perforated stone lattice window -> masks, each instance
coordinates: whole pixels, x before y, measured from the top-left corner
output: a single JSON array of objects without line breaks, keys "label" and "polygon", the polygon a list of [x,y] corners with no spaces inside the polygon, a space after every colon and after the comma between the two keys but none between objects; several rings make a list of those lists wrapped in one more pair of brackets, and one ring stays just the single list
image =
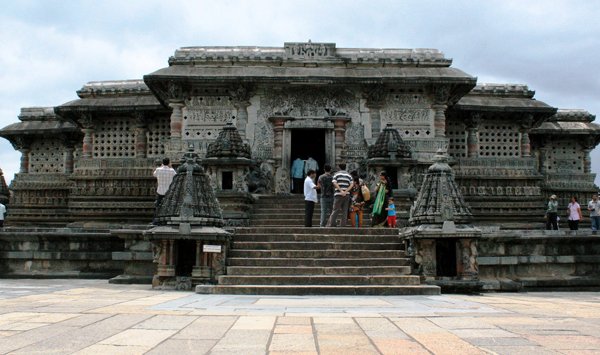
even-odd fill
[{"label": "perforated stone lattice window", "polygon": [[517,127],[509,124],[483,123],[479,125],[479,155],[482,157],[516,157],[520,156],[519,133]]},{"label": "perforated stone lattice window", "polygon": [[167,117],[163,118],[158,118],[154,120],[148,124],[147,147],[147,155],[149,158],[164,157],[165,153],[165,143],[168,139],[170,134],[170,119]]},{"label": "perforated stone lattice window", "polygon": [[454,121],[448,121],[446,134],[448,138],[449,142],[448,149],[448,154],[453,157],[467,157],[467,134],[466,129],[463,123]]},{"label": "perforated stone lattice window", "polygon": [[126,118],[106,118],[98,121],[95,132],[94,143],[94,157],[105,158],[135,157],[135,132],[132,122]]},{"label": "perforated stone lattice window", "polygon": [[577,142],[569,141],[555,141],[549,150],[547,160],[548,166],[548,170],[556,172],[561,171],[568,171],[581,173],[583,170],[584,153]]},{"label": "perforated stone lattice window", "polygon": [[64,173],[63,148],[62,143],[57,139],[43,139],[34,141],[31,145],[29,160],[29,173]]},{"label": "perforated stone lattice window", "polygon": [[403,129],[400,127],[401,128],[397,128],[402,139],[403,138],[423,138],[432,137],[434,133],[432,129],[426,127],[418,128]]}]

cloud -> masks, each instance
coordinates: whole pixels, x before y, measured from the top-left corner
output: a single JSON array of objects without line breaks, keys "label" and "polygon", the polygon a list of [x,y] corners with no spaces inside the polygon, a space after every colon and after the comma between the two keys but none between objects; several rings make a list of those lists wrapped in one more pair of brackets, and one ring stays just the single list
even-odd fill
[{"label": "cloud", "polygon": [[[16,122],[20,107],[57,105],[76,98],[75,91],[88,81],[138,78],[167,65],[168,58],[177,47],[200,45],[246,45],[281,46],[284,41],[334,41],[341,47],[438,48],[454,59],[453,65],[485,81],[526,83],[535,91],[537,98],[553,106],[585,109],[599,115],[600,78],[595,72],[600,54],[600,23],[597,19],[597,2],[547,1],[403,1],[382,0],[360,1],[353,0],[261,1],[198,1],[118,0],[65,2],[56,0],[6,2],[0,15],[0,81],[0,127]],[[592,155],[593,171],[600,171],[600,153],[596,149]],[[2,144],[2,154],[14,154],[7,159],[17,159],[18,153],[4,153],[12,147]],[[5,158],[0,165],[7,165]]]}]

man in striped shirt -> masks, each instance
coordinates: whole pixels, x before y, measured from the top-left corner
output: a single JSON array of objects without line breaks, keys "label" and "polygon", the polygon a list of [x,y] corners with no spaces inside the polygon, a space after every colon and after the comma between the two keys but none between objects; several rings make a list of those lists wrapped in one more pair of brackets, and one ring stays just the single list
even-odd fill
[{"label": "man in striped shirt", "polygon": [[335,226],[338,215],[341,215],[340,220],[340,226],[345,227],[348,220],[348,215],[350,196],[349,192],[352,186],[353,178],[346,170],[346,164],[342,162],[339,166],[340,170],[334,174],[332,182],[335,188],[333,210],[326,227],[331,227]]}]

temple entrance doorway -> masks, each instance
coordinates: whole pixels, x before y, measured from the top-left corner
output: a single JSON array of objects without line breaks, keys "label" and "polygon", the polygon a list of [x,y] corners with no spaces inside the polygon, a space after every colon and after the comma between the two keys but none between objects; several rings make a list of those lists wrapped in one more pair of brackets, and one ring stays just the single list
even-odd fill
[{"label": "temple entrance doorway", "polygon": [[[326,129],[291,129],[291,136],[290,159],[292,165],[297,158],[305,161],[312,157],[318,164],[317,176],[323,172],[323,167],[326,163]],[[301,190],[293,189],[297,193],[301,193]],[[303,176],[302,181],[305,180]]]}]

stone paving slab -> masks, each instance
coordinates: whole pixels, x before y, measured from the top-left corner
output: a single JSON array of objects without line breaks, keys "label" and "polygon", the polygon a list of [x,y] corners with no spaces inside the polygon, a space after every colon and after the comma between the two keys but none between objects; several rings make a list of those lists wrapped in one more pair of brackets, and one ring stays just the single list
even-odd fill
[{"label": "stone paving slab", "polygon": [[202,295],[185,292],[154,291],[144,285],[112,285],[103,280],[0,280],[0,354],[270,354],[445,354],[599,354],[600,347],[600,294],[591,292],[565,293],[500,293],[475,296],[454,295],[426,296],[290,296]]}]

